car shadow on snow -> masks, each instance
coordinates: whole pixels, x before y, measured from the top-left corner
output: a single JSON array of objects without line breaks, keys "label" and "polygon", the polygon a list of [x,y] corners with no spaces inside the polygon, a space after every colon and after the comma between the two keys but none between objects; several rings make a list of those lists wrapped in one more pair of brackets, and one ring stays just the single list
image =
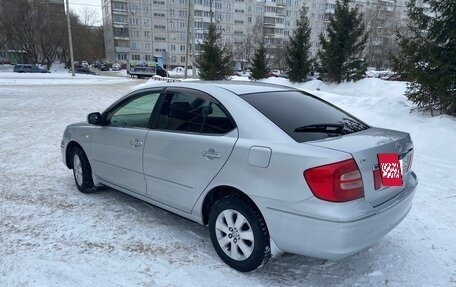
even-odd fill
[{"label": "car shadow on snow", "polygon": [[[142,229],[156,229],[161,226],[163,232],[174,244],[165,243],[153,237],[149,243],[146,238],[136,244],[131,244],[123,250],[135,254],[145,253],[150,256],[159,256],[167,261],[180,267],[197,264],[211,272],[221,272],[240,275],[245,279],[253,279],[265,285],[282,286],[293,286],[305,284],[310,284],[314,286],[329,286],[350,284],[355,282],[373,283],[365,276],[372,272],[372,265],[376,259],[372,251],[383,253],[378,243],[367,249],[347,258],[337,261],[333,261],[289,254],[283,254],[270,260],[265,266],[255,271],[245,274],[239,273],[226,265],[221,261],[212,246],[209,233],[206,227],[113,189],[104,187],[95,193],[88,195],[103,202],[103,208],[116,210],[120,208],[121,212],[133,220],[136,227],[131,226],[130,232],[135,232],[135,228]],[[192,254],[192,250],[197,250],[198,254]],[[156,254],[157,250],[161,254]]]}]

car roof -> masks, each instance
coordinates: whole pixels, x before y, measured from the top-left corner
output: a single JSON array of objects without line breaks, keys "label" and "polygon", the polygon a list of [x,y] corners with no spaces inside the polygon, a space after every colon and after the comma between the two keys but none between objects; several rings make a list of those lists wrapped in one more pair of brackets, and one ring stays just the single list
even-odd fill
[{"label": "car roof", "polygon": [[[285,91],[296,90],[291,87],[274,84],[246,81],[185,81],[183,82],[167,83],[159,86],[188,88],[206,90],[212,86],[224,89],[233,93],[237,95],[242,95],[254,93],[270,92]],[[141,89],[152,87],[157,87],[157,84],[153,83],[153,84],[146,83],[145,85],[141,85]]]}]

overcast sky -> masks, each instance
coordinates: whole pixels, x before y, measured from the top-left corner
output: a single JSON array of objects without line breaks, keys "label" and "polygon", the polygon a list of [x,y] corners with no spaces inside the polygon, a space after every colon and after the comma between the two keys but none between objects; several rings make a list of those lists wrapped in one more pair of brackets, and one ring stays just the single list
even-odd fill
[{"label": "overcast sky", "polygon": [[102,25],[102,17],[101,0],[69,0],[69,3],[70,9],[81,15],[83,14],[84,9],[88,9],[89,10],[94,11],[95,18],[95,25]]}]

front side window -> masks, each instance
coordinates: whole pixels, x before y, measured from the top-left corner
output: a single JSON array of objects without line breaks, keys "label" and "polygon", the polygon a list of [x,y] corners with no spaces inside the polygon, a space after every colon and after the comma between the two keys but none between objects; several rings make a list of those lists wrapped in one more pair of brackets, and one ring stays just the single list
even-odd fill
[{"label": "front side window", "polygon": [[157,128],[165,130],[178,131],[208,134],[225,134],[234,129],[235,127],[234,123],[221,104],[215,100],[205,96],[199,96],[193,93],[181,92],[167,92],[159,116]]},{"label": "front side window", "polygon": [[146,128],[148,127],[150,118],[153,110],[160,95],[160,91],[156,91],[154,92],[149,92],[143,93],[137,96],[133,96],[129,98],[117,106],[112,110],[108,112],[106,119],[107,126],[123,127]]}]

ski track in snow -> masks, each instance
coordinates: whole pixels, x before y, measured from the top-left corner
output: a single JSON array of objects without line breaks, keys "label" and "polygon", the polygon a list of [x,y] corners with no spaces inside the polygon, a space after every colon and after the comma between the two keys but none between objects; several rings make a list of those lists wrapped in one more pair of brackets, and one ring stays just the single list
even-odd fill
[{"label": "ski track in snow", "polygon": [[[101,111],[136,85],[140,81],[106,82],[100,80],[99,84],[32,85],[0,85],[0,286],[233,286],[373,286],[456,286],[456,149],[456,120],[445,116],[432,118],[416,113],[409,113],[411,106],[402,95],[405,85],[401,83],[389,83],[370,80],[336,86],[326,85],[316,81],[299,86],[316,94],[346,110],[370,124],[410,132],[415,144],[415,159],[412,166],[419,178],[414,205],[409,215],[399,226],[373,246],[350,257],[336,262],[287,254],[272,260],[263,268],[251,273],[243,274],[229,268],[218,257],[211,244],[207,228],[155,207],[112,189],[105,189],[93,194],[81,194],[74,185],[72,172],[63,166],[60,153],[60,140],[66,124],[85,120],[88,112]],[[284,83],[282,79],[272,79],[267,81]]]}]

